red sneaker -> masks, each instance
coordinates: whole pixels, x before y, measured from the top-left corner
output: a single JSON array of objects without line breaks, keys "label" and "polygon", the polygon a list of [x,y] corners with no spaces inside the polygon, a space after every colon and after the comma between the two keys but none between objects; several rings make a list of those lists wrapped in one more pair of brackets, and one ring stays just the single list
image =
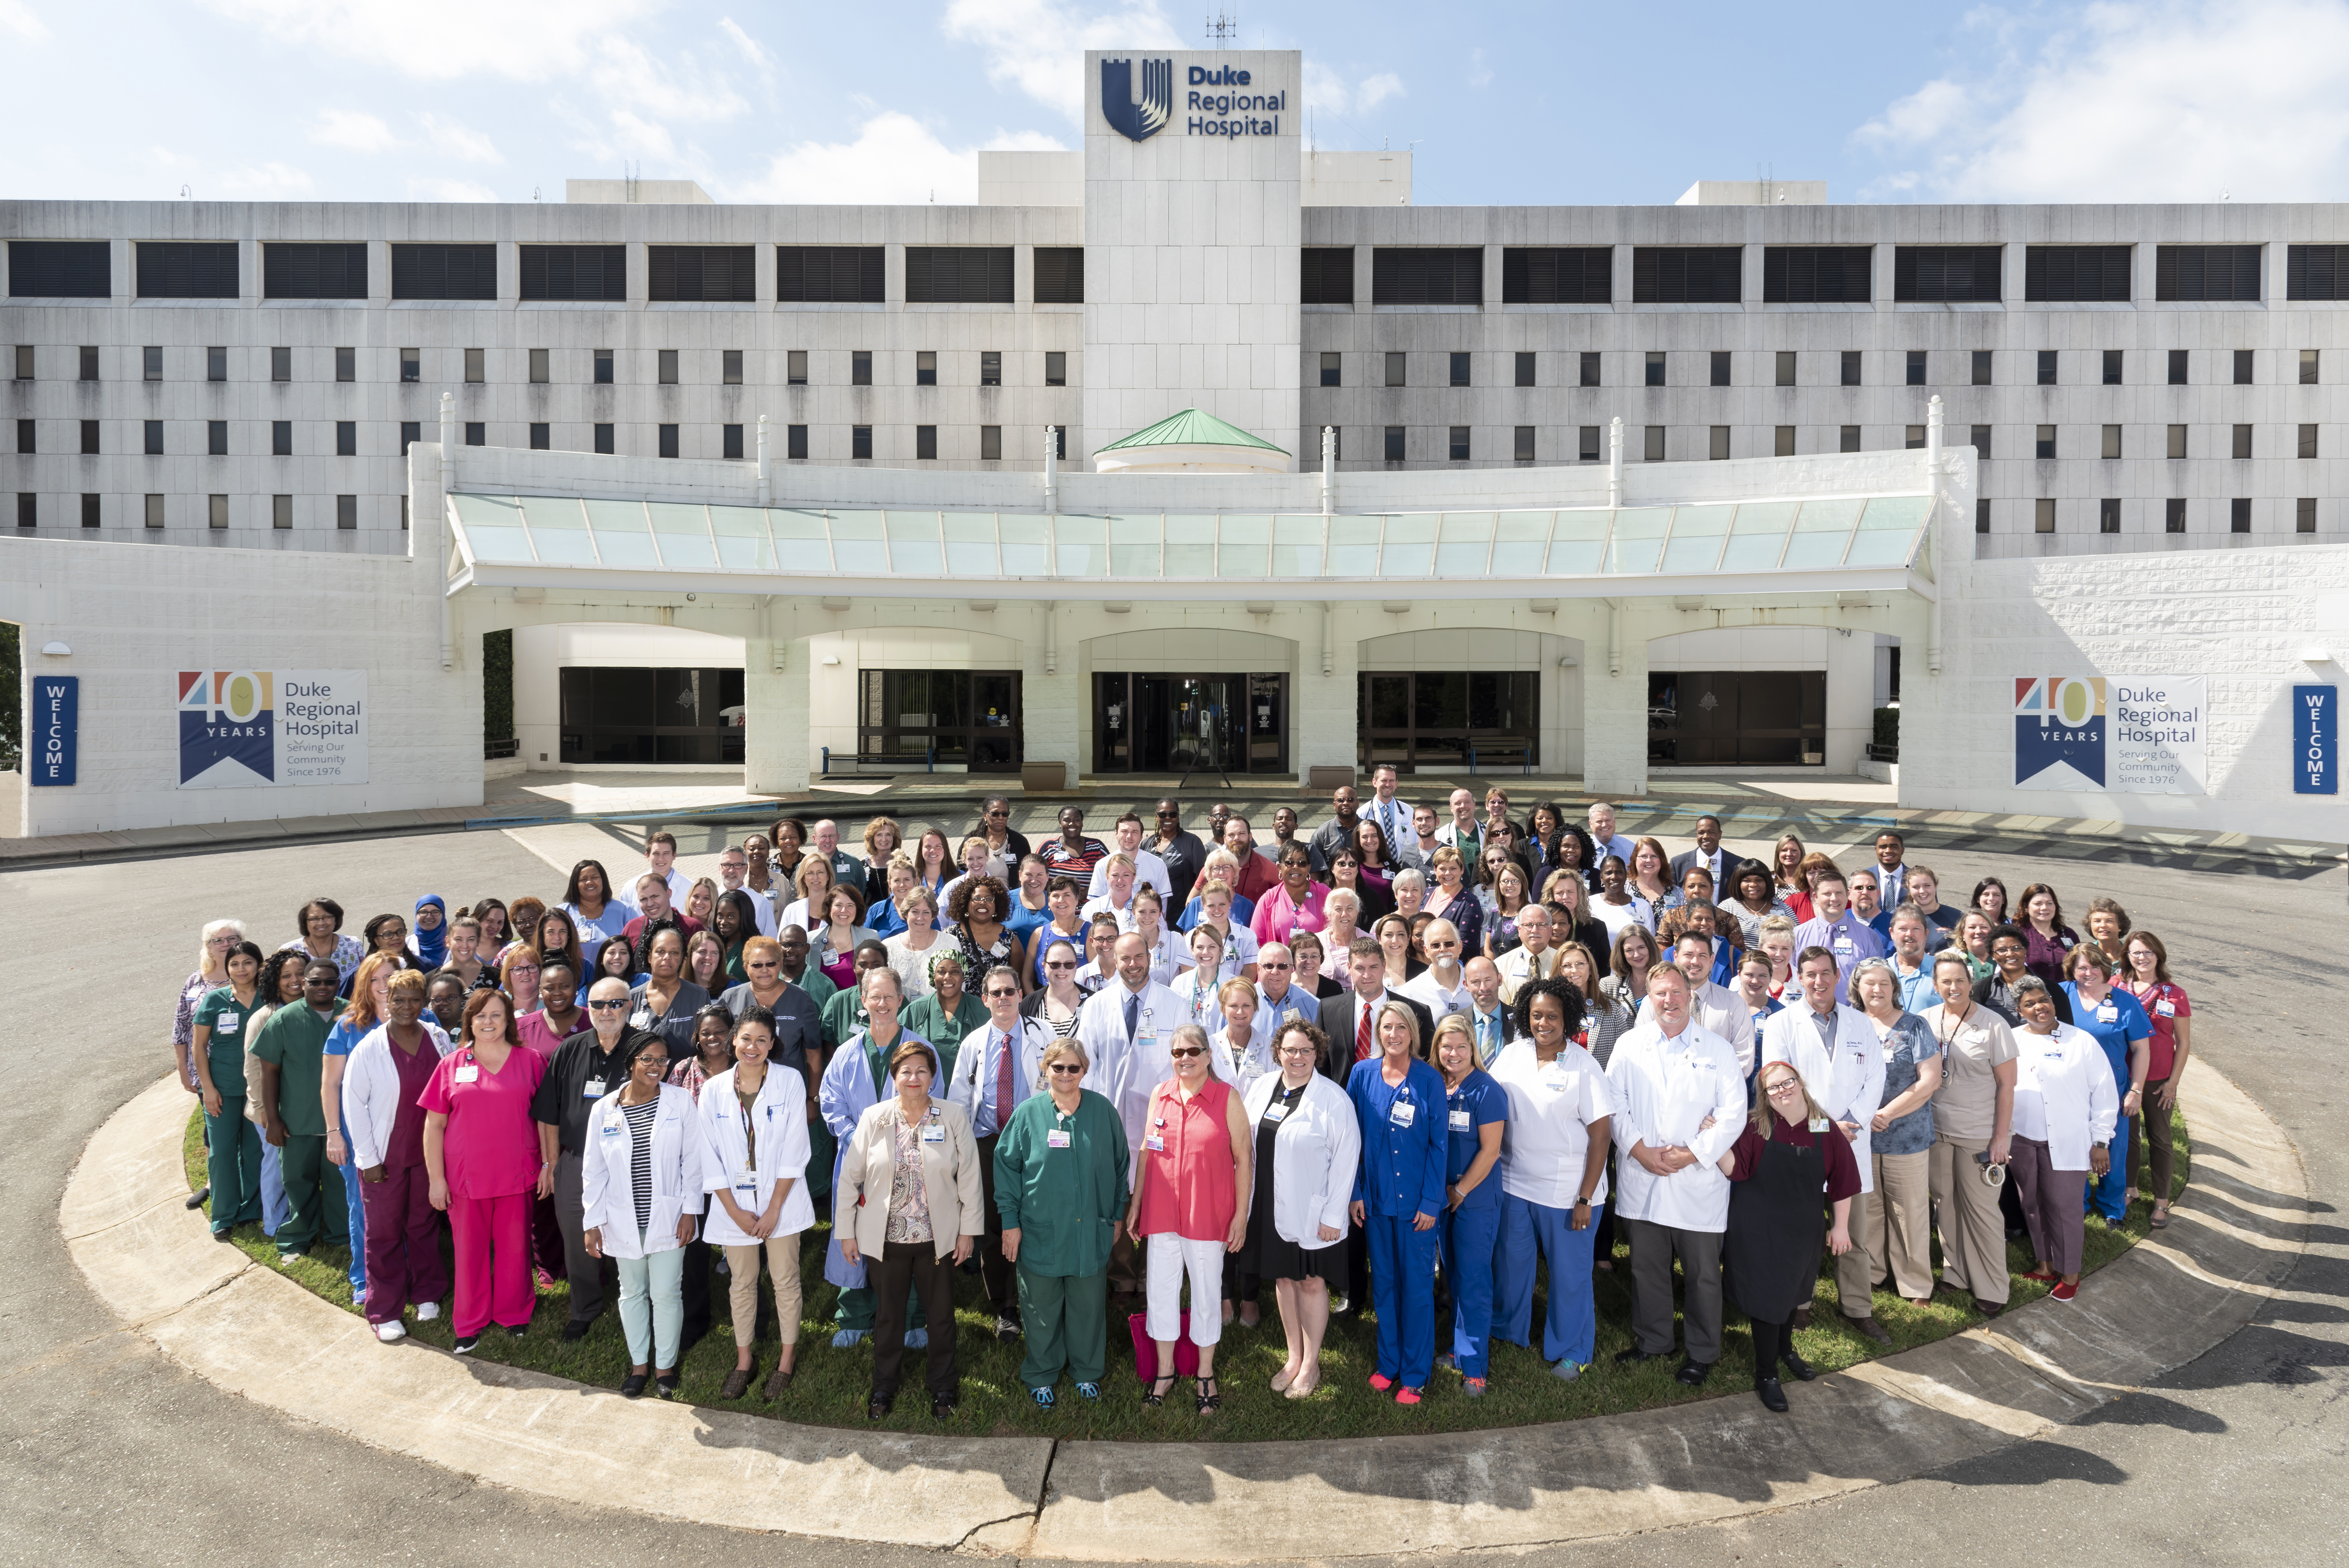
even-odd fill
[{"label": "red sneaker", "polygon": [[2059,1280],[2061,1276],[2042,1264],[2024,1274],[2022,1277],[2027,1280],[2044,1283],[2052,1283]]},{"label": "red sneaker", "polygon": [[1417,1389],[1404,1387],[1396,1393],[1395,1401],[1398,1405],[1415,1406],[1422,1402],[1422,1393]]},{"label": "red sneaker", "polygon": [[1376,1391],[1383,1393],[1394,1386],[1394,1380],[1381,1373],[1372,1376],[1369,1380],[1369,1387]]},{"label": "red sneaker", "polygon": [[2060,1281],[2054,1284],[2050,1293],[2051,1299],[2060,1302],[2069,1303],[2076,1297],[2077,1286],[2075,1283]]}]

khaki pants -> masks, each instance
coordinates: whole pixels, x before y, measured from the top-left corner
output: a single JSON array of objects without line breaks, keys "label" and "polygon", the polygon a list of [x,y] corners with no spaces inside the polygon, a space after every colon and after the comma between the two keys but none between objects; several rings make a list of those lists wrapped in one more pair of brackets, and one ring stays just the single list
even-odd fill
[{"label": "khaki pants", "polygon": [[[763,1247],[773,1285],[781,1344],[795,1346],[800,1336],[802,1300],[800,1268],[800,1233],[770,1235]],[[761,1245],[725,1245],[724,1250],[730,1271],[729,1294],[735,1341],[739,1349],[754,1343],[757,1316]]]},{"label": "khaki pants", "polygon": [[1908,1155],[1873,1155],[1873,1186],[1864,1226],[1854,1230],[1855,1253],[1864,1247],[1872,1286],[1890,1281],[1901,1296],[1912,1301],[1929,1298],[1933,1289],[1930,1248],[1929,1149]]},{"label": "khaki pants", "polygon": [[1938,1207],[1940,1236],[1944,1258],[1942,1280],[1951,1288],[1969,1292],[1978,1302],[2002,1306],[2008,1301],[2011,1288],[2004,1221],[2000,1203],[2000,1189],[1985,1182],[1974,1156],[1989,1148],[1989,1140],[1960,1140],[1941,1133],[1928,1153],[1930,1197]]}]

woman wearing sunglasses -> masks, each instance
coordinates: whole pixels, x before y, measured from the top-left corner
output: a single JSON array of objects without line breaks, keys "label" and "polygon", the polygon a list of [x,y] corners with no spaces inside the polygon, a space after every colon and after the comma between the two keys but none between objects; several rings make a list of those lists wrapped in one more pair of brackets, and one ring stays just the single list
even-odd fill
[{"label": "woman wearing sunglasses", "polygon": [[1251,1137],[1238,1093],[1210,1071],[1208,1034],[1198,1024],[1187,1022],[1176,1027],[1169,1051],[1174,1076],[1153,1089],[1146,1109],[1137,1175],[1124,1222],[1130,1233],[1147,1244],[1147,1331],[1156,1349],[1155,1376],[1143,1402],[1160,1406],[1174,1382],[1175,1340],[1185,1328],[1180,1308],[1184,1279],[1190,1279],[1189,1337],[1199,1354],[1194,1387],[1196,1413],[1209,1415],[1221,1406],[1213,1357],[1221,1336],[1224,1260],[1245,1242],[1247,1220],[1239,1197],[1251,1184]]}]

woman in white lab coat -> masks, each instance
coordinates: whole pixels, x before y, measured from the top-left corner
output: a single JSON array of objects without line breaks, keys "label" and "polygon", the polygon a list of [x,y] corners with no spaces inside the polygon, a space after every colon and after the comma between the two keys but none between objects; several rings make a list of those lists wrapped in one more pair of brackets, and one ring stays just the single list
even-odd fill
[{"label": "woman in white lab coat", "polygon": [[2027,975],[2013,983],[2014,1000],[2024,1024],[2013,1036],[2019,1051],[2013,1111],[2010,1168],[2033,1244],[2036,1266],[2023,1277],[2052,1284],[2051,1298],[2064,1303],[2074,1299],[2082,1267],[2085,1186],[2090,1172],[2102,1176],[2111,1166],[2110,1144],[2117,1125],[2120,1097],[2104,1049],[2086,1032],[2057,1021],[2054,995],[2037,975]]},{"label": "woman in white lab coat", "polygon": [[1319,1357],[1330,1311],[1330,1290],[1345,1288],[1347,1216],[1361,1156],[1361,1132],[1347,1091],[1317,1071],[1328,1037],[1315,1026],[1299,1023],[1285,1026],[1271,1042],[1280,1070],[1257,1078],[1244,1096],[1245,1114],[1256,1139],[1255,1177],[1247,1236],[1239,1253],[1241,1276],[1273,1279],[1287,1342],[1288,1357],[1269,1386],[1290,1398],[1305,1398],[1321,1385]]},{"label": "woman in white lab coat", "polygon": [[722,1399],[742,1398],[755,1374],[754,1347],[761,1254],[763,1248],[772,1283],[781,1345],[777,1367],[761,1391],[765,1399],[778,1398],[792,1383],[801,1316],[800,1235],[816,1221],[803,1176],[810,1156],[806,1086],[801,1073],[770,1064],[776,1032],[771,1013],[752,1006],[735,1021],[731,1041],[738,1065],[704,1083],[697,1109],[704,1138],[703,1185],[712,1197],[703,1234],[711,1244],[724,1247],[730,1275],[730,1301],[739,1363],[719,1390]]},{"label": "woman in white lab coat", "polygon": [[633,1365],[620,1389],[626,1398],[639,1398],[652,1371],[660,1398],[677,1395],[683,1315],[682,1284],[683,1246],[694,1237],[702,1200],[704,1140],[689,1092],[662,1081],[669,1063],[666,1042],[647,1038],[631,1057],[626,1083],[601,1099],[589,1112],[581,1167],[583,1237],[589,1256],[615,1258],[619,1273],[619,1311]]}]

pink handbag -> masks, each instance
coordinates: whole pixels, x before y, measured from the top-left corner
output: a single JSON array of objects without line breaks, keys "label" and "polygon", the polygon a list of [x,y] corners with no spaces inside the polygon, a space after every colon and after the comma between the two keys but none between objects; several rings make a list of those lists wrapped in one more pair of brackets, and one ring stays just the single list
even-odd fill
[{"label": "pink handbag", "polygon": [[[1156,1379],[1157,1354],[1154,1342],[1147,1332],[1147,1313],[1133,1313],[1128,1318],[1140,1380],[1147,1386]],[[1197,1347],[1188,1336],[1188,1312],[1184,1312],[1174,1342],[1174,1374],[1182,1377],[1196,1377],[1198,1368]]]}]

